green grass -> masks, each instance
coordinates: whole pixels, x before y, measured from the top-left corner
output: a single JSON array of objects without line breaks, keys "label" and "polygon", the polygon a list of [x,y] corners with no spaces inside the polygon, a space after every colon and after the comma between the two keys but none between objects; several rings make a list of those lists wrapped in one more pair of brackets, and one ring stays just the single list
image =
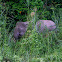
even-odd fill
[{"label": "green grass", "polygon": [[[53,19],[57,21],[58,21],[57,30],[57,32],[53,31],[49,32],[51,34],[48,35],[48,33],[48,32],[44,34],[42,33],[40,33],[40,34],[36,32],[36,25],[33,30],[29,28],[31,28],[31,25],[29,25],[28,30],[24,36],[15,43],[14,40],[15,42],[13,35],[13,31],[9,33],[7,29],[6,30],[6,26],[7,16],[3,14],[2,10],[1,9],[0,16],[0,23],[1,21],[0,26],[0,60],[1,62],[5,61],[14,62],[62,62],[62,20],[61,22],[62,18],[60,15],[60,22],[58,18],[59,17],[56,17],[53,13],[54,18]],[[35,15],[32,20],[35,20],[34,23],[36,21],[36,17]],[[45,37],[47,36],[43,37],[43,35],[47,35],[49,36]],[[30,17],[29,22],[31,19]]]}]

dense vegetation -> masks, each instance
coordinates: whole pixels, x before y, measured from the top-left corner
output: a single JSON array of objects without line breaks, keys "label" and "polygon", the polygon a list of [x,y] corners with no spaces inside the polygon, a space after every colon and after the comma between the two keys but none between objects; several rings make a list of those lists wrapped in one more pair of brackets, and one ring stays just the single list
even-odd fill
[{"label": "dense vegetation", "polygon": [[[52,0],[54,1],[50,0],[0,0],[0,61],[3,62],[9,62],[7,61],[12,62],[62,62],[62,11],[61,13],[62,9],[62,1],[60,0]],[[15,41],[13,35],[14,28],[17,22],[20,21],[24,21],[22,22],[28,21],[32,21],[32,20],[36,21],[40,19],[45,20],[51,19],[49,20],[53,20],[56,24],[57,28],[56,27],[56,31],[50,31],[49,34],[50,32],[49,36],[47,31],[47,33],[42,33],[40,34],[36,32],[36,27],[34,24],[34,29],[32,30],[31,28],[32,24],[30,24],[26,33],[26,34],[15,43],[16,39]],[[37,14],[33,17],[30,16],[31,12],[35,12]],[[42,36],[45,35],[44,37]],[[47,34],[47,38],[46,36]]]}]

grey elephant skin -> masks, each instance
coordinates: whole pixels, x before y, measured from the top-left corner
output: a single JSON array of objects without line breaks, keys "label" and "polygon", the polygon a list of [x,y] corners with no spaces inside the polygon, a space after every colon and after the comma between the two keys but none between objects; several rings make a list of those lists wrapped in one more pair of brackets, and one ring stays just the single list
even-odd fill
[{"label": "grey elephant skin", "polygon": [[[47,31],[45,30],[51,31],[55,29],[56,27],[55,23],[51,20],[40,20],[36,22],[37,30],[40,32]],[[24,35],[27,30],[28,24],[31,22],[18,22],[17,21],[16,26],[14,30],[14,37],[16,40],[20,37]]]}]

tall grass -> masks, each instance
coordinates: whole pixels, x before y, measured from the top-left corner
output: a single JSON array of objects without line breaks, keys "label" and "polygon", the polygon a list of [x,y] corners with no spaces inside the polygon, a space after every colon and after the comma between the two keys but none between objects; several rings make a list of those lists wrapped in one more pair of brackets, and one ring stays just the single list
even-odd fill
[{"label": "tall grass", "polygon": [[[57,20],[59,22],[57,28],[58,26],[58,31],[57,32],[53,31],[49,32],[50,33],[48,36],[48,32],[44,34],[45,33],[37,33],[36,30],[37,30],[36,23],[35,23],[37,20],[37,16],[35,15],[34,17],[30,17],[29,20],[30,22],[32,19],[33,23],[28,26],[28,29],[25,35],[19,40],[17,41],[19,42],[14,43],[15,39],[14,41],[13,34],[13,32],[9,33],[8,32],[6,28],[6,23],[7,19],[6,15],[4,15],[3,11],[0,9],[1,10],[0,15],[0,23],[1,21],[0,26],[0,60],[1,62],[5,61],[14,62],[62,62],[62,20],[61,22],[62,18],[60,12],[62,11],[60,10],[59,9],[60,21],[59,21],[58,17],[56,17],[54,9],[53,12],[54,20]],[[33,26],[34,29],[31,28],[32,24],[34,24],[34,28]],[[27,0],[28,4],[29,7],[29,1]],[[42,36],[45,35],[45,37]],[[47,38],[46,36],[47,34]],[[36,15],[36,12],[35,13]]]}]

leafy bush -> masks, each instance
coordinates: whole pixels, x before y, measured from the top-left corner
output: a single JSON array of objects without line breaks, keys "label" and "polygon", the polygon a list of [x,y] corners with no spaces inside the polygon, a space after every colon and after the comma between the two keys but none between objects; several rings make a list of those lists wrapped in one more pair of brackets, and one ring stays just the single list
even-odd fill
[{"label": "leafy bush", "polygon": [[[22,15],[20,14],[19,13],[20,10],[23,10],[21,9],[19,10],[17,9],[21,7],[16,5],[21,5],[19,4],[15,4],[15,0],[14,1],[10,1],[4,0],[6,1],[4,5],[3,4],[1,1],[0,4],[1,2],[0,7],[0,61],[3,62],[3,61],[8,62],[6,61],[13,62],[41,62],[39,61],[44,62],[42,61],[46,62],[50,61],[48,62],[56,62],[54,61],[58,62],[62,61],[62,32],[61,34],[62,30],[62,21],[61,21],[62,19],[61,12],[62,14],[61,9],[62,8],[58,8],[59,10],[59,12],[58,11],[57,9],[56,11],[57,7],[53,8],[55,6],[51,7],[52,13],[52,17],[51,17],[56,23],[58,31],[54,32],[56,31],[52,31],[48,33],[49,32],[45,33],[37,33],[36,31],[36,27],[34,23],[34,28],[32,31],[32,24],[29,25],[28,30],[24,36],[15,43],[14,41],[15,41],[13,37],[12,27],[14,27],[17,21],[14,20],[18,20],[19,18],[17,15]],[[36,1],[32,0],[29,5],[29,3],[26,5],[28,5],[26,11],[27,12],[28,12],[27,10],[29,10],[31,13],[31,8],[33,9],[37,4],[37,10],[38,8],[37,12],[39,15],[38,17],[41,19],[42,16],[42,19],[50,19],[49,14],[50,16],[50,12],[46,9],[48,8],[45,9],[45,7],[43,12],[43,5],[44,4],[43,2],[45,1],[41,1],[39,0],[35,2]],[[34,20],[35,22],[37,18],[36,14],[33,18],[35,19],[32,19],[31,16],[29,21]],[[22,19],[24,19],[23,16],[24,15],[26,14],[23,14],[22,17]],[[15,9],[18,11],[16,12],[15,12],[14,8]],[[22,2],[25,2],[21,0],[19,0]],[[42,11],[38,9],[42,9],[43,13]],[[10,6],[7,6],[8,3]],[[15,14],[17,13],[17,14],[16,16]],[[8,31],[11,30],[11,32]],[[11,5],[13,4],[14,6]],[[24,11],[24,9],[22,6],[23,9]],[[42,15],[39,14],[41,13]],[[34,9],[33,11],[35,11]],[[57,14],[56,12],[57,12],[58,12]],[[9,19],[8,17],[9,15]],[[18,17],[18,19],[16,18]],[[43,36],[44,34],[44,38]],[[14,19],[13,17],[14,16]]]},{"label": "leafy bush", "polygon": [[[35,8],[37,8],[37,12],[38,16],[39,19],[43,19],[47,20],[48,19],[52,19],[51,15],[52,16],[53,16],[52,13],[53,12],[51,8],[51,7],[55,5],[52,5],[52,4],[54,1],[48,1],[46,2],[47,1],[35,0],[30,1],[32,0],[25,0],[27,1],[23,0],[16,0],[18,1],[14,0],[7,0],[9,1],[5,0],[1,0],[4,2],[2,4],[5,10],[4,13],[5,14],[7,15],[7,21],[6,22],[7,24],[6,28],[9,29],[10,32],[14,27],[15,25],[18,21],[27,21],[27,16],[29,19],[28,14],[29,16],[30,12],[34,11],[35,13]],[[50,3],[50,2],[51,2],[51,6]],[[56,6],[58,6],[57,4]],[[45,5],[46,4],[48,5]],[[56,13],[57,13],[57,12],[56,11]]]}]

